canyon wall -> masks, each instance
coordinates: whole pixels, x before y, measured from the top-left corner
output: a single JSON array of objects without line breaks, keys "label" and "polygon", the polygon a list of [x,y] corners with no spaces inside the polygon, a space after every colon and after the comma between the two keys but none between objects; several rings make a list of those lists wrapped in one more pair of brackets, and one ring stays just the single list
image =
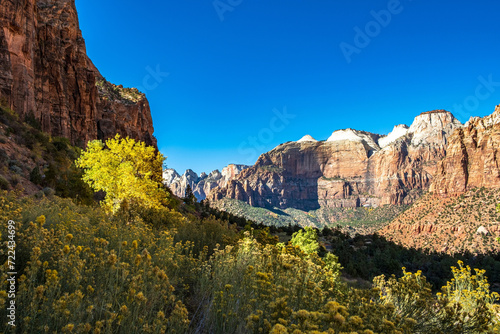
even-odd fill
[{"label": "canyon wall", "polygon": [[440,160],[445,157],[448,136],[463,125],[445,110],[436,110],[418,115],[411,126],[399,125],[389,134],[385,136],[350,129],[335,131],[327,141],[316,141],[309,135],[296,142],[290,142],[280,145],[271,151],[261,155],[255,165],[243,171],[225,185],[212,190],[207,198],[212,201],[228,198],[244,201],[253,206],[264,207],[295,208],[307,211],[325,207],[369,207],[390,204],[409,204],[418,198],[430,185]]},{"label": "canyon wall", "polygon": [[500,188],[500,105],[495,108],[494,113],[483,118],[475,117],[471,118],[464,126],[456,131],[449,139],[449,143],[446,156],[438,165],[438,169],[433,183],[430,188],[431,191],[442,196],[452,196],[461,194],[471,189],[480,187],[495,188]]},{"label": "canyon wall", "polygon": [[0,9],[0,98],[3,105],[17,112],[22,118],[33,117],[39,121],[42,130],[56,136],[66,137],[76,144],[82,145],[90,139],[103,139],[113,136],[117,133],[144,141],[149,145],[156,145],[156,140],[153,135],[154,130],[148,102],[145,95],[134,89],[128,89],[108,83],[99,72],[86,54],[85,42],[80,31],[77,13],[74,0],[3,0]]}]

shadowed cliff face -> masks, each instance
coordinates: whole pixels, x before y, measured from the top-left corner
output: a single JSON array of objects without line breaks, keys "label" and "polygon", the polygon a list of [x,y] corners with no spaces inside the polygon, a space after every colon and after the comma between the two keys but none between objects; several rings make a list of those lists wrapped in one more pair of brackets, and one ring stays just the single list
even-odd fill
[{"label": "shadowed cliff face", "polygon": [[4,102],[23,117],[31,114],[40,121],[43,130],[55,136],[62,136],[68,138],[74,143],[81,144],[96,138],[103,139],[113,136],[117,133],[144,141],[149,145],[156,145],[156,140],[153,136],[153,126],[148,102],[143,94],[137,94],[137,98],[131,99],[125,94],[112,96],[97,88],[96,83],[104,80],[86,54],[85,43],[80,30],[74,0],[3,0],[0,11],[0,94]]},{"label": "shadowed cliff face", "polygon": [[271,151],[262,155],[254,166],[243,171],[226,185],[212,190],[208,197],[212,201],[221,199],[225,197],[244,201],[253,206],[265,207],[294,208],[308,211],[324,207],[344,207],[377,206],[388,204],[409,204],[419,197],[423,190],[428,189],[439,162],[445,155],[448,136],[462,124],[448,112],[440,110],[421,114],[415,120],[410,128],[402,125],[396,126],[391,134],[384,136],[348,129],[334,132],[328,140],[319,142],[305,138],[299,141],[282,144]]}]

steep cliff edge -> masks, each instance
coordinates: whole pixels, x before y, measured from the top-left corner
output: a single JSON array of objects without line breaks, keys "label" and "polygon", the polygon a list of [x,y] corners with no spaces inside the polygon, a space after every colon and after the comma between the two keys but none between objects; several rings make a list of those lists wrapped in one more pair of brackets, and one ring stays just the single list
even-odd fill
[{"label": "steep cliff edge", "polygon": [[74,0],[5,0],[0,7],[0,97],[4,103],[23,117],[32,115],[40,122],[42,130],[56,136],[66,137],[76,144],[81,144],[96,138],[102,139],[113,136],[117,133],[144,141],[149,145],[156,145],[156,140],[153,135],[154,130],[148,102],[144,95],[135,90],[129,90],[107,83],[88,57],[80,29]]},{"label": "steep cliff edge", "polygon": [[469,120],[464,126],[453,134],[450,138],[446,157],[439,163],[437,173],[434,181],[430,188],[431,191],[443,196],[452,196],[461,194],[471,189],[480,187],[495,188],[500,188],[500,105],[495,108],[494,114],[483,118],[474,117]]},{"label": "steep cliff edge", "polygon": [[438,162],[445,156],[448,135],[463,125],[445,110],[436,110],[418,115],[411,126],[399,125],[389,134],[385,136],[349,129],[335,131],[327,141],[318,141],[307,135],[298,141],[282,144],[271,151],[260,156],[256,164],[252,167],[243,171],[224,186],[212,190],[208,197],[211,202],[227,198],[240,200],[259,207],[294,208],[307,211],[325,207],[330,208],[342,207],[379,206],[386,204],[409,204],[419,197],[423,190],[427,190],[436,171]]},{"label": "steep cliff edge", "polygon": [[390,240],[405,246],[454,253],[465,251],[484,253],[490,251],[497,251],[500,247],[496,239],[500,234],[500,213],[495,209],[500,200],[500,106],[497,106],[494,113],[483,118],[473,117],[463,127],[458,129],[449,137],[446,156],[437,166],[437,170],[429,189],[430,193],[420,199],[408,210],[396,218],[379,232]]}]

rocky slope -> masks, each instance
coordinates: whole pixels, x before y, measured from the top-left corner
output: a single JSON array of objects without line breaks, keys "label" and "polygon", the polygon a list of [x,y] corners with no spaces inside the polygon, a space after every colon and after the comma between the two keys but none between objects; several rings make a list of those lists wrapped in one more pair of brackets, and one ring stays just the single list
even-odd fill
[{"label": "rocky slope", "polygon": [[407,211],[398,217],[380,232],[391,240],[410,247],[425,248],[452,253],[467,250],[474,252],[485,252],[498,249],[500,245],[494,239],[500,235],[500,215],[494,208],[500,201],[500,151],[500,106],[497,106],[493,114],[483,118],[474,117],[449,137],[446,157],[438,163],[437,171],[430,187],[431,193],[418,201]]},{"label": "rocky slope", "polygon": [[214,170],[209,174],[203,173],[199,176],[193,171],[189,169],[181,176],[173,169],[165,169],[163,173],[164,184],[168,186],[176,196],[183,198],[185,195],[186,189],[189,184],[196,198],[200,201],[205,199],[207,194],[213,189],[217,187],[222,187],[226,185],[228,181],[234,178],[243,170],[250,166],[231,164],[222,169],[222,172],[218,170]]},{"label": "rocky slope", "polygon": [[73,143],[82,144],[91,139],[111,137],[117,133],[144,141],[150,145],[156,145],[156,140],[153,136],[153,126],[148,103],[144,95],[135,90],[127,89],[107,83],[86,54],[85,43],[80,30],[74,0],[5,0],[0,7],[0,95],[3,105],[10,107],[23,117],[32,116],[40,122],[42,130],[56,136],[68,137]]},{"label": "rocky slope", "polygon": [[473,253],[486,253],[492,251],[496,252],[500,250],[500,245],[496,240],[500,235],[500,213],[496,211],[496,206],[500,201],[500,189],[476,188],[465,192],[459,196],[445,197],[430,193],[421,198],[409,209],[397,217],[393,222],[377,232],[389,240],[407,247],[429,250],[451,254],[461,253],[467,251]]},{"label": "rocky slope", "polygon": [[317,141],[308,135],[296,142],[288,142],[261,156],[254,166],[243,171],[226,185],[212,190],[207,198],[212,202],[226,198],[241,200],[253,206],[284,209],[293,208],[308,211],[320,208],[353,207],[375,207],[387,204],[409,204],[419,197],[422,192],[428,188],[437,169],[438,162],[445,156],[447,140],[454,130],[463,126],[449,111],[437,110],[418,115],[411,126],[397,125],[389,135],[385,136],[350,129],[335,131],[327,141]]}]

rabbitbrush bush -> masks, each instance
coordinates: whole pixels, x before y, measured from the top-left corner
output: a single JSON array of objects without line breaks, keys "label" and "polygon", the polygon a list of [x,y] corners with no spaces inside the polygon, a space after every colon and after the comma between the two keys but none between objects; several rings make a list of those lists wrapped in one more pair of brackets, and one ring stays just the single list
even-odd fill
[{"label": "rabbitbrush bush", "polygon": [[326,265],[315,253],[307,254],[298,247],[290,246],[270,245],[262,246],[253,239],[248,237],[241,240],[236,247],[228,247],[215,253],[211,259],[201,269],[201,279],[198,291],[204,310],[197,321],[199,325],[198,332],[221,333],[350,333],[356,331],[360,333],[410,333],[415,320],[401,318],[398,325],[390,321],[394,312],[394,306],[373,302],[378,295],[378,290],[360,290],[348,289],[339,282],[339,270]]},{"label": "rabbitbrush bush", "polygon": [[459,261],[459,268],[452,267],[454,278],[442,289],[444,293],[438,293],[435,299],[431,292],[431,286],[420,272],[415,273],[407,272],[403,267],[403,277],[397,279],[393,276],[386,281],[383,275],[374,279],[374,285],[380,289],[379,303],[393,305],[395,309],[393,319],[396,323],[405,318],[410,318],[414,320],[415,324],[412,329],[414,333],[486,333],[493,329],[495,322],[496,311],[493,303],[498,299],[498,293],[490,293],[488,284],[483,270],[476,270],[476,275],[472,275],[470,267],[462,267],[463,263]]},{"label": "rabbitbrush bush", "polygon": [[[14,203],[5,205],[6,198],[0,198],[4,201],[3,210],[7,205],[10,218],[17,220],[18,260],[25,263],[25,268],[16,268],[23,273],[18,280],[19,287],[16,298],[18,333],[68,333],[184,333],[189,325],[188,313],[184,304],[174,293],[174,285],[183,285],[173,277],[187,276],[191,268],[197,265],[195,259],[189,256],[190,244],[174,244],[172,235],[167,231],[156,234],[140,220],[125,226],[120,222],[112,222],[98,209],[78,207],[68,200],[44,201],[40,203],[26,203],[21,209]],[[6,268],[2,268],[0,304],[2,309],[2,323],[5,316]],[[37,214],[45,211],[46,216]]]},{"label": "rabbitbrush bush", "polygon": [[[55,196],[37,201],[31,198],[20,199],[19,194],[0,192],[0,231],[2,239],[0,250],[0,333],[295,333],[493,333],[498,327],[494,303],[498,296],[491,293],[483,271],[473,271],[460,263],[453,271],[454,279],[450,281],[441,294],[434,295],[424,277],[419,273],[404,272],[403,277],[376,278],[371,289],[350,289],[339,281],[340,269],[335,256],[320,258],[315,252],[307,253],[297,246],[270,243],[263,245],[248,233],[240,234],[226,222],[210,217],[206,219],[184,215],[166,208],[156,212],[148,210],[145,221],[136,215],[108,215],[101,208],[81,206]],[[17,222],[16,270],[19,274],[16,301],[17,328],[6,327],[6,290],[6,231],[9,218]]]}]

